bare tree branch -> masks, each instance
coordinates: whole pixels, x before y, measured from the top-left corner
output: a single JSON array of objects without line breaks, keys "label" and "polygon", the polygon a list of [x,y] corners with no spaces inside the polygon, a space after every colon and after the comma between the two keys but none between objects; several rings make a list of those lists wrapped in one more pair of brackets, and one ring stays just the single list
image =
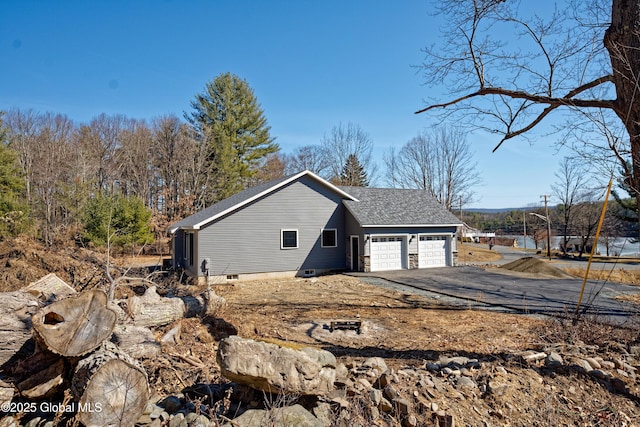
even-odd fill
[{"label": "bare tree branch", "polygon": [[603,83],[611,82],[613,77],[611,75],[607,75],[594,80],[573,90],[563,97],[553,97],[528,93],[523,91],[511,90],[498,87],[488,87],[482,88],[477,91],[445,103],[431,105],[415,112],[414,114],[419,114],[434,109],[447,107],[475,97],[491,95],[500,95],[509,97],[515,99],[521,99],[533,102],[539,104],[548,104],[550,108],[554,109],[561,106],[579,107],[586,108],[603,108],[616,109],[616,100],[584,99],[574,98],[575,96]]}]

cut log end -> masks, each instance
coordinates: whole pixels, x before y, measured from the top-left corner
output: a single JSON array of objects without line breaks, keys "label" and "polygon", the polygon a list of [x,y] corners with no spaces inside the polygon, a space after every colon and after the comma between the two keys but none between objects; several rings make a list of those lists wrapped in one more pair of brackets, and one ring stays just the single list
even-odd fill
[{"label": "cut log end", "polygon": [[135,360],[111,343],[105,342],[97,351],[81,361],[78,365],[72,382],[72,392],[78,401],[78,410],[77,419],[86,426],[133,426],[145,409],[149,398],[148,379],[146,373]]},{"label": "cut log end", "polygon": [[133,426],[143,413],[149,399],[148,382],[146,374],[125,361],[115,359],[107,362],[98,369],[92,377],[79,401],[78,420],[87,426]]},{"label": "cut log end", "polygon": [[34,333],[34,337],[40,346],[47,350],[60,355],[70,357],[81,356],[88,353],[96,348],[111,335],[117,319],[116,313],[107,306],[107,296],[103,291],[93,290],[54,303],[37,312],[32,318]]}]

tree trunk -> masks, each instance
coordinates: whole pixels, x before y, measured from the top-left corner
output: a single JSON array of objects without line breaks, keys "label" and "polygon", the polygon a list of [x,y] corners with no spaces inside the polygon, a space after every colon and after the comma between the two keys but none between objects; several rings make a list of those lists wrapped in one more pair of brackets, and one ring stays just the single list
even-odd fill
[{"label": "tree trunk", "polygon": [[59,356],[47,351],[38,352],[21,361],[14,370],[13,374],[15,378],[14,382],[19,391],[21,396],[31,399],[39,400],[50,397],[62,390],[67,376],[66,367],[63,359]]},{"label": "tree trunk", "polygon": [[126,303],[126,309],[134,325],[144,327],[155,327],[169,324],[179,319],[204,315],[219,316],[226,306],[226,301],[211,290],[206,292],[202,295],[196,296],[173,297],[169,298],[158,295],[155,286],[151,286],[146,291],[142,297],[134,296],[120,302]]},{"label": "tree trunk", "polygon": [[43,301],[51,302],[63,299],[77,294],[76,291],[54,273],[50,273],[20,290],[35,295]]},{"label": "tree trunk", "polygon": [[178,298],[165,298],[157,294],[155,286],[150,286],[142,296],[132,296],[126,300],[128,314],[130,315],[134,325],[144,327],[151,327],[169,324],[176,320],[184,317],[187,309],[182,299]]},{"label": "tree trunk", "polygon": [[[611,26],[605,31],[604,44],[609,54],[612,66],[614,83],[616,91],[615,112],[621,120],[627,131],[630,139],[632,169],[626,178],[628,184],[636,199],[638,208],[640,208],[640,103],[637,98],[638,77],[640,73],[640,0],[613,0]],[[638,222],[640,225],[640,209],[638,209]]]},{"label": "tree trunk", "polygon": [[77,419],[87,427],[100,426],[119,426],[126,427],[134,425],[143,413],[147,405],[149,396],[148,379],[145,371],[137,362],[109,341],[102,343],[100,348],[86,358],[79,362],[73,378],[71,391],[78,403]]},{"label": "tree trunk", "polygon": [[161,351],[161,345],[155,339],[153,333],[149,328],[131,325],[117,325],[113,331],[112,340],[118,347],[131,356],[135,358],[152,358],[157,356]]},{"label": "tree trunk", "polygon": [[38,345],[49,351],[64,356],[70,357],[81,356],[90,352],[96,348],[105,340],[110,337],[114,328],[117,318],[115,311],[107,307],[107,296],[104,292],[97,290],[91,290],[52,304],[42,309],[32,317],[34,336]]},{"label": "tree trunk", "polygon": [[36,297],[28,293],[18,291],[12,292],[0,293],[0,300],[3,302],[0,305],[0,366],[2,367],[13,357],[19,354],[21,349],[32,336],[32,315],[39,310],[39,303]]},{"label": "tree trunk", "polygon": [[14,394],[14,387],[11,385],[7,383],[2,380],[0,380],[0,407],[12,401]]}]

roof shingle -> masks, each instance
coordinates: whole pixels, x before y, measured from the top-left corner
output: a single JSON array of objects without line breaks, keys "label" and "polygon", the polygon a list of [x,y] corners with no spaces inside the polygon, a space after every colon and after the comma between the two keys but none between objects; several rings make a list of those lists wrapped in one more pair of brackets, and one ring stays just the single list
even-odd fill
[{"label": "roof shingle", "polygon": [[361,226],[420,225],[462,225],[461,221],[424,190],[412,189],[372,188],[366,187],[339,187],[344,191],[352,195],[360,201],[344,200],[345,205]]}]

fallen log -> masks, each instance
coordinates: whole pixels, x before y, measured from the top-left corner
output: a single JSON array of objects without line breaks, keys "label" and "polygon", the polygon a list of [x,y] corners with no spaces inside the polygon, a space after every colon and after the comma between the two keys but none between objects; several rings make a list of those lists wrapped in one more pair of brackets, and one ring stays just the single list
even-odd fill
[{"label": "fallen log", "polygon": [[0,380],[0,407],[7,404],[11,402],[15,393],[14,392],[14,387],[10,384],[7,383],[2,380]]},{"label": "fallen log", "polygon": [[37,312],[32,318],[34,337],[39,346],[56,354],[68,357],[82,356],[97,348],[103,341],[110,337],[114,328],[117,318],[115,311],[107,307],[107,295],[99,290],[90,290],[79,295],[55,302]]},{"label": "fallen log", "polygon": [[0,305],[0,365],[4,365],[10,359],[20,351],[28,340],[32,337],[32,315],[39,310],[40,304],[37,297],[31,294],[19,291],[0,293],[0,300],[3,302]]},{"label": "fallen log", "polygon": [[169,298],[161,297],[157,292],[155,286],[150,286],[142,296],[132,296],[126,300],[126,309],[135,326],[150,327],[165,325],[173,322],[176,320],[184,317],[187,309],[182,299],[178,298]]},{"label": "fallen log", "polygon": [[143,368],[132,358],[112,343],[105,341],[96,351],[79,362],[73,376],[71,391],[78,404],[77,419],[87,427],[98,426],[132,426],[142,415],[147,405],[149,396],[148,381],[147,375]]},{"label": "fallen log", "polygon": [[62,390],[65,384],[66,368],[64,361],[61,357],[50,352],[42,351],[34,354],[23,360],[18,363],[13,372],[17,389],[20,391],[20,395],[29,399],[33,399],[38,400],[50,397]]},{"label": "fallen log", "polygon": [[218,296],[212,291],[206,293],[202,295],[177,297],[163,297],[158,294],[155,286],[150,286],[142,296],[133,296],[125,300],[120,300],[118,304],[126,307],[126,312],[134,325],[144,327],[155,327],[170,324],[180,319],[194,317],[201,315],[215,313],[220,314],[226,305],[224,298]]},{"label": "fallen log", "polygon": [[161,345],[156,341],[152,331],[148,328],[132,325],[117,325],[114,329],[111,341],[115,343],[118,347],[131,356],[137,359],[142,358],[152,358],[158,355],[161,351]]},{"label": "fallen log", "polygon": [[75,290],[64,281],[58,277],[55,273],[50,273],[25,287],[20,290],[32,294],[44,301],[48,301],[50,302],[60,300],[78,294]]}]

